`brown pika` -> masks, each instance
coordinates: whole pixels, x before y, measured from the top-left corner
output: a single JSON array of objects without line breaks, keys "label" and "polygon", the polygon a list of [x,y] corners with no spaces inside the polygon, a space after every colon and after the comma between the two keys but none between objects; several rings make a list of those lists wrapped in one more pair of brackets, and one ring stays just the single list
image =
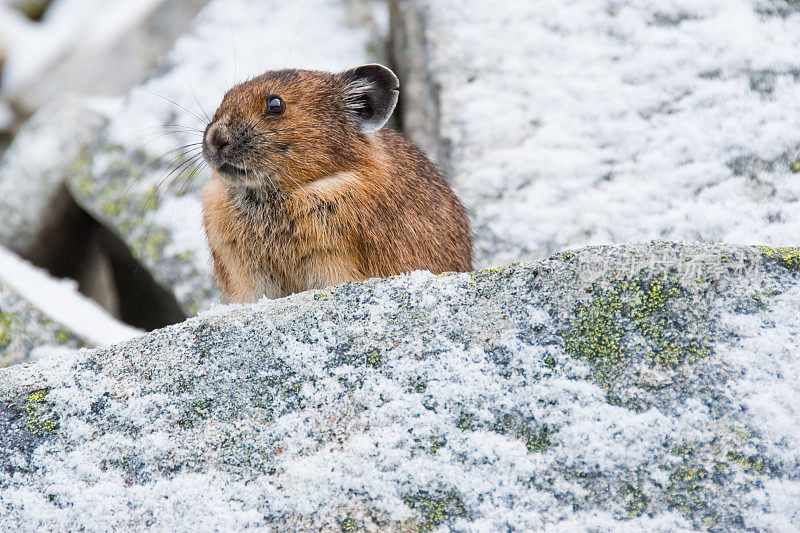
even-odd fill
[{"label": "brown pika", "polygon": [[435,167],[418,148],[385,125],[398,102],[399,81],[392,71],[380,65],[365,65],[341,73],[301,70],[270,71],[229,89],[203,136],[203,156],[215,172],[203,192],[204,224],[217,278],[226,297],[233,302],[255,301],[265,295],[271,299],[345,282],[421,270],[435,272],[472,270],[471,232],[464,208]]}]

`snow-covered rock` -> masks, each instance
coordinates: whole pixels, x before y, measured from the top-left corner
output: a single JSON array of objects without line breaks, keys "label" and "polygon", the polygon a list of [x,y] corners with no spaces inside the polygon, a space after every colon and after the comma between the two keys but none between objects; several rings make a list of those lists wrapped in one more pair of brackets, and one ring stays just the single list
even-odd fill
[{"label": "snow-covered rock", "polygon": [[193,314],[220,299],[212,281],[206,243],[201,224],[200,192],[210,174],[199,159],[202,131],[228,88],[237,82],[267,70],[286,66],[337,71],[367,62],[382,60],[380,42],[381,20],[366,1],[318,0],[291,2],[253,0],[214,0],[200,14],[192,25],[192,30],[177,41],[168,59],[168,66],[108,111],[115,116],[96,144],[81,155],[71,167],[68,177],[72,193],[81,206],[121,236],[139,261],[151,270],[157,281],[173,290],[186,313]]},{"label": "snow-covered rock", "polygon": [[0,525],[3,529],[100,530],[152,527],[157,530],[232,529],[273,526],[283,529],[431,530],[439,526],[463,530],[794,530],[800,522],[800,314],[800,250],[718,245],[654,243],[585,249],[561,254],[544,261],[470,273],[433,276],[427,272],[345,285],[246,306],[226,306],[127,343],[0,371]]},{"label": "snow-covered rock", "polygon": [[76,348],[82,345],[79,339],[65,327],[55,322],[10,288],[0,281],[0,367],[6,367],[12,364],[29,361],[35,358],[36,350],[43,347]]},{"label": "snow-covered rock", "polygon": [[133,2],[109,2],[102,0],[54,0],[39,22],[30,21],[12,5],[0,1],[0,47],[7,48],[7,61],[3,69],[0,94],[24,114],[30,114],[47,104],[69,94],[114,96],[126,91],[147,77],[160,56],[169,49],[176,38],[187,30],[192,19],[208,0],[183,0],[179,2],[163,0],[140,0]]},{"label": "snow-covered rock", "polygon": [[54,206],[65,191],[65,180],[71,166],[87,146],[94,142],[99,132],[107,122],[105,118],[90,108],[77,97],[58,100],[45,107],[26,122],[0,161],[0,212],[3,218],[0,228],[0,244],[24,255],[29,255],[37,245],[43,230],[54,222],[52,218],[58,213]]},{"label": "snow-covered rock", "polygon": [[76,283],[71,280],[57,280],[21,259],[12,252],[0,246],[0,368],[11,364],[25,362],[83,346],[105,346],[134,338],[144,333],[117,321],[96,304],[78,293]]},{"label": "snow-covered rock", "polygon": [[800,239],[800,6],[795,0],[582,0],[508,1],[491,8],[479,0],[394,0],[392,24],[405,130],[440,161],[470,211],[476,235],[476,263],[492,266],[518,260],[536,259],[569,247],[660,239],[715,241],[750,244],[796,245]]}]

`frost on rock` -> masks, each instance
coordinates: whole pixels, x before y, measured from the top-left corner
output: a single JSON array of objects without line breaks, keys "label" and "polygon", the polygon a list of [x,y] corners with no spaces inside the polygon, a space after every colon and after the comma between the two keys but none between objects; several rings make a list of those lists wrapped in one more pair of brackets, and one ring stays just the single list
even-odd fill
[{"label": "frost on rock", "polygon": [[476,264],[492,266],[518,260],[537,259],[566,248],[657,239],[794,245],[800,225],[800,97],[800,4],[793,0],[715,0],[513,1],[491,10],[476,0],[397,0],[393,2],[394,55],[399,68],[404,127],[442,164],[470,212],[476,236]]},{"label": "frost on rock", "polygon": [[0,367],[46,357],[58,353],[69,352],[80,346],[105,346],[131,339],[141,335],[142,331],[117,321],[98,305],[78,292],[77,283],[71,280],[56,279],[0,246]]},{"label": "frost on rock", "polygon": [[54,205],[65,192],[64,172],[91,142],[106,123],[106,119],[86,106],[79,98],[68,98],[59,100],[44,108],[26,123],[0,161],[0,212],[2,216],[0,223],[0,245],[8,247],[21,254],[28,254],[35,248],[44,229],[53,222]]},{"label": "frost on rock", "polygon": [[203,129],[227,90],[236,83],[269,69],[286,67],[341,70],[380,58],[376,44],[378,27],[365,2],[345,2],[338,0],[313,0],[298,2],[247,0],[213,0],[196,19],[190,32],[177,40],[165,67],[152,79],[133,90],[119,107],[113,110],[114,117],[98,143],[79,157],[69,172],[69,184],[79,204],[122,236],[137,258],[151,270],[157,281],[173,290],[186,313],[193,314],[220,299],[213,284],[201,222],[200,191],[211,174],[199,157]]},{"label": "frost on rock", "polygon": [[538,262],[464,274],[434,275],[424,272],[339,286],[246,306],[219,307],[199,317],[120,345],[0,372],[1,528],[104,530],[148,525],[160,530],[259,527],[424,530],[448,527],[460,530],[671,530],[792,529],[800,520],[800,391],[799,250],[721,245],[654,244],[582,249]]},{"label": "frost on rock", "polygon": [[187,30],[191,20],[208,0],[183,0],[179,2],[163,0],[141,0],[134,2],[109,2],[102,0],[60,0],[56,2],[37,0],[2,0],[0,4],[0,49],[7,48],[7,61],[1,67],[0,102],[7,101],[22,115],[30,114],[66,94],[86,94],[112,96],[126,91],[146,78],[161,54],[168,50],[175,38]]},{"label": "frost on rock", "polygon": [[78,348],[82,343],[73,332],[64,326],[55,322],[10,288],[0,281],[0,369],[15,363],[26,362],[35,357],[35,350],[43,347]]}]

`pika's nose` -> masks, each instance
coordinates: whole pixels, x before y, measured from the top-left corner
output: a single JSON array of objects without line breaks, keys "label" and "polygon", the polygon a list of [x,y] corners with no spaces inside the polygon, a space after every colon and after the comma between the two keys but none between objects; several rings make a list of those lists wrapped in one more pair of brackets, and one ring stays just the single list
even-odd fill
[{"label": "pika's nose", "polygon": [[206,140],[213,149],[227,155],[231,144],[232,137],[226,126],[219,123],[215,123],[210,126],[206,136]]}]

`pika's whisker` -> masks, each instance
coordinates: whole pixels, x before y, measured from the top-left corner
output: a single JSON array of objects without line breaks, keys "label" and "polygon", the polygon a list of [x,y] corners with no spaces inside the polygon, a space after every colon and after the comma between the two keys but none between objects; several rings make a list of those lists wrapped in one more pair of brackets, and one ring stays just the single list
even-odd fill
[{"label": "pika's whisker", "polygon": [[152,95],[162,99],[171,104],[176,108],[183,111],[188,114],[202,124],[205,124],[204,120],[196,114],[184,106],[171,99],[164,96],[158,94],[143,87],[138,87],[138,89]]}]

